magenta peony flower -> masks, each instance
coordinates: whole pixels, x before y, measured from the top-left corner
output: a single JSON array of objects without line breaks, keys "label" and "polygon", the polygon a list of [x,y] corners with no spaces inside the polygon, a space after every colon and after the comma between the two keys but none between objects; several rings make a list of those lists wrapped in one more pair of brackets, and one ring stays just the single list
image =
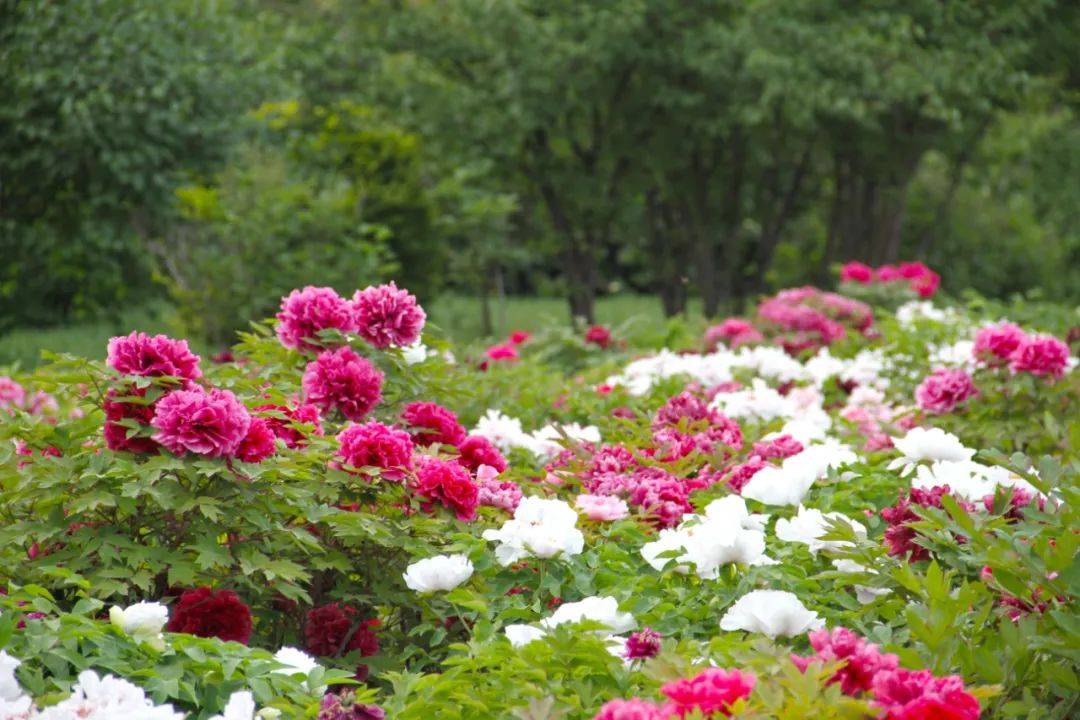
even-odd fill
[{"label": "magenta peony flower", "polygon": [[764,338],[760,331],[749,322],[741,318],[732,317],[726,319],[719,324],[709,327],[706,331],[704,338],[705,346],[709,351],[713,351],[722,341],[733,348],[752,343],[761,342]]},{"label": "magenta peony flower", "polygon": [[[488,347],[485,351],[485,355],[490,361],[501,362],[510,362],[518,360],[520,356],[516,345],[507,343],[502,344],[498,344]],[[485,364],[484,369],[487,369]]]},{"label": "magenta peony flower", "polygon": [[376,467],[383,471],[380,475],[389,480],[400,480],[412,466],[413,441],[407,432],[389,427],[377,421],[372,421],[365,424],[349,424],[337,437],[340,445],[337,455],[353,468]]},{"label": "magenta peony flower", "polygon": [[0,376],[0,410],[9,410],[15,408],[22,408],[26,398],[26,392],[22,385],[8,376]]},{"label": "magenta peony flower", "polygon": [[657,632],[647,627],[640,631],[631,634],[626,641],[624,656],[629,660],[642,659],[653,657],[658,654],[661,648],[661,642],[662,636]]},{"label": "magenta peony flower", "polygon": [[980,714],[980,707],[977,699],[965,691],[963,680],[958,676],[934,677],[929,670],[912,671],[898,668],[890,670],[884,670],[876,674],[873,681],[874,704],[882,709],[881,720],[977,720]]},{"label": "magenta peony flower", "polygon": [[414,440],[418,445],[427,446],[437,443],[458,447],[467,437],[466,429],[459,423],[455,413],[433,402],[412,402],[404,406],[401,416],[403,421],[411,428]]},{"label": "magenta peony flower", "polygon": [[980,329],[975,336],[973,352],[976,358],[986,361],[1007,361],[1026,338],[1027,336],[1023,329],[1014,324],[1006,322]]},{"label": "magenta peony flower", "polygon": [[276,447],[275,442],[276,436],[265,418],[252,418],[247,432],[236,452],[236,456],[243,462],[254,463],[259,463],[274,454]]},{"label": "magenta peony flower", "polygon": [[661,686],[661,692],[671,700],[666,709],[671,717],[682,718],[696,710],[706,717],[716,714],[727,716],[731,705],[740,699],[748,697],[756,684],[756,676],[737,670],[727,670],[719,668],[709,668],[693,678],[674,681]]},{"label": "magenta peony flower", "polygon": [[173,606],[167,626],[169,632],[186,633],[202,637],[214,637],[227,641],[234,641],[247,645],[252,631],[252,620],[249,607],[231,590],[212,590],[208,587],[201,587],[183,592],[177,604]]},{"label": "magenta peony flower", "polygon": [[775,459],[783,460],[803,452],[804,448],[803,444],[790,435],[784,434],[767,441],[753,443],[754,455],[766,460]]},{"label": "magenta peony flower", "polygon": [[147,390],[131,387],[124,391],[110,390],[106,396],[103,407],[106,417],[103,433],[106,445],[110,450],[137,453],[156,453],[160,445],[151,438],[141,435],[129,436],[133,429],[121,424],[120,421],[130,420],[144,427],[151,427],[156,407],[152,404],[141,404],[114,400],[118,396],[132,396],[145,397]]},{"label": "magenta peony flower", "polygon": [[320,703],[320,709],[316,720],[385,720],[385,712],[376,705],[355,702],[355,694],[351,691],[345,691],[340,694],[326,693]]},{"label": "magenta peony flower", "polygon": [[877,645],[868,642],[846,628],[838,627],[831,631],[824,629],[809,633],[810,642],[817,654],[807,657],[791,656],[792,661],[804,672],[811,662],[833,663],[842,660],[845,664],[830,678],[830,683],[840,683],[842,692],[851,696],[870,691],[875,677],[880,671],[895,670],[898,666],[898,659],[896,655],[879,652]]},{"label": "magenta peony flower", "polygon": [[594,716],[593,720],[664,720],[670,716],[660,707],[650,702],[636,698],[628,700],[617,699],[607,702],[601,708],[598,714]]},{"label": "magenta peony flower", "polygon": [[337,408],[346,418],[358,422],[381,401],[383,375],[370,361],[358,355],[347,346],[334,350],[326,350],[307,365],[301,382],[307,400],[324,412]]},{"label": "magenta peony flower", "polygon": [[932,414],[946,414],[952,412],[959,404],[978,393],[970,375],[961,369],[945,369],[939,368],[925,378],[915,391],[915,398],[920,408]]},{"label": "magenta peony flower", "polygon": [[501,481],[497,479],[498,471],[491,466],[481,465],[476,472],[476,480],[478,488],[478,505],[483,506],[495,507],[513,513],[520,503],[523,496],[522,490],[516,483],[509,481]]},{"label": "magenta peony flower", "polygon": [[612,337],[611,332],[607,327],[600,325],[592,325],[587,331],[584,338],[586,343],[594,344],[603,349],[607,349],[612,344]]},{"label": "magenta peony flower", "polygon": [[168,376],[192,380],[198,379],[202,374],[198,364],[201,358],[190,351],[186,340],[176,340],[163,335],[150,336],[140,332],[133,332],[127,336],[114,337],[108,341],[107,364],[121,374],[155,377]]},{"label": "magenta peony flower", "polygon": [[[914,542],[917,534],[910,524],[919,520],[918,515],[912,510],[912,506],[942,508],[942,496],[950,493],[949,485],[934,487],[930,489],[912,488],[908,496],[899,498],[896,505],[880,511],[880,515],[889,524],[884,533],[884,539],[890,555],[899,556],[908,555],[909,563],[930,558],[929,551]],[[973,507],[970,503],[957,499],[961,506],[970,511]]]},{"label": "magenta peony flower", "polygon": [[475,518],[479,492],[477,484],[471,479],[467,470],[455,462],[425,456],[418,467],[413,488],[414,492],[425,500],[423,507],[429,512],[435,503],[439,503],[453,511],[459,520],[470,521]]},{"label": "magenta peony flower", "polygon": [[508,339],[510,344],[515,345],[520,345],[526,342],[531,338],[531,334],[525,331],[517,330],[511,333]]},{"label": "magenta peony flower", "polygon": [[684,514],[693,510],[688,498],[688,490],[685,484],[676,477],[659,468],[649,467],[636,470],[631,478],[634,487],[630,492],[629,502],[647,512],[655,523],[660,527],[672,527],[678,524]]},{"label": "magenta peony flower", "polygon": [[208,392],[200,388],[191,390],[175,390],[157,401],[152,424],[157,431],[152,438],[175,454],[180,455],[189,452],[210,457],[230,456],[236,452],[245,438],[252,419],[246,409],[230,391],[214,389]]},{"label": "magenta peony flower", "polygon": [[282,299],[281,308],[276,317],[278,321],[276,332],[281,344],[288,348],[304,350],[319,350],[324,344],[317,334],[321,331],[334,328],[343,332],[356,332],[356,325],[352,307],[347,300],[340,297],[333,288],[307,286],[302,289],[296,289]]},{"label": "magenta peony flower", "polygon": [[1038,376],[1046,376],[1057,378],[1062,376],[1069,363],[1069,348],[1066,344],[1055,337],[1048,335],[1034,335],[1025,337],[1011,355],[1010,360],[1010,367],[1013,372],[1025,372]]},{"label": "magenta peony flower", "polygon": [[481,465],[487,465],[499,472],[505,471],[507,467],[507,461],[500,451],[485,437],[477,435],[469,435],[458,446],[459,453],[457,461],[471,471],[475,473]]},{"label": "magenta peony flower", "polygon": [[842,282],[854,282],[862,284],[868,284],[873,280],[874,274],[873,268],[863,263],[856,261],[851,261],[842,266],[840,274],[840,278]]},{"label": "magenta peony flower", "polygon": [[404,289],[398,289],[394,282],[385,285],[370,286],[353,294],[352,305],[358,334],[376,348],[411,345],[419,339],[427,317],[414,296]]}]

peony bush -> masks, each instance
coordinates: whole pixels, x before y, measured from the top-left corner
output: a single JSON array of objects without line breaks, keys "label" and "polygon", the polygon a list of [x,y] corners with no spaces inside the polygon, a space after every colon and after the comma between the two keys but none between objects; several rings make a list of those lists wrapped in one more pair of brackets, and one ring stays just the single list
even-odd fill
[{"label": "peony bush", "polygon": [[344,296],[314,285],[286,295],[274,320],[253,324],[226,356],[200,359],[183,339],[134,333],[111,339],[101,361],[61,355],[33,373],[0,376],[0,588],[0,719],[53,718],[211,719],[482,718],[636,720],[683,718],[840,718],[885,720],[1071,718],[1080,710],[1077,546],[1078,378],[1064,329],[937,298],[940,277],[919,262],[876,268],[845,265],[839,293],[798,287],[764,299],[754,311],[690,333],[685,323],[648,342],[631,336],[627,327],[594,326],[515,334],[489,347],[454,347],[430,327],[414,295],[392,283]]}]

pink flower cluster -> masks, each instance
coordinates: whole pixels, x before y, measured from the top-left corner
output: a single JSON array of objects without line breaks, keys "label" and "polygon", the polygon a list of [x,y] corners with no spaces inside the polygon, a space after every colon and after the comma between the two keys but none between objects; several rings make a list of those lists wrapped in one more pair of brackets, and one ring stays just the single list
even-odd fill
[{"label": "pink flower cluster", "polygon": [[663,460],[678,460],[696,451],[708,456],[722,449],[726,458],[730,454],[729,450],[740,450],[744,442],[739,424],[714,409],[710,408],[704,399],[688,391],[684,391],[668,400],[657,412],[652,423],[653,439],[657,446],[656,455]]},{"label": "pink flower cluster", "polygon": [[856,260],[842,266],[840,276],[841,282],[851,282],[866,285],[877,283],[907,282],[910,289],[921,297],[928,298],[935,294],[940,284],[940,276],[921,262],[904,262],[897,265],[883,265],[875,269]]},{"label": "pink flower cluster", "polygon": [[838,294],[826,292],[808,286],[785,290],[763,301],[758,308],[758,316],[762,327],[775,336],[779,343],[787,352],[794,354],[827,346],[844,337],[850,328],[864,334],[870,332],[873,322],[873,313],[868,305]]},{"label": "pink flower cluster", "polygon": [[938,368],[925,378],[915,390],[915,398],[920,408],[928,413],[938,415],[951,413],[961,404],[978,393],[971,376],[962,369],[954,369]]},{"label": "pink flower cluster", "polygon": [[[919,517],[912,508],[915,506],[925,508],[942,508],[942,496],[950,493],[950,486],[944,485],[928,489],[912,488],[907,497],[899,498],[897,504],[880,511],[880,515],[889,524],[884,533],[884,540],[891,556],[907,556],[910,563],[930,558],[929,551],[916,543],[917,532],[911,527],[911,523],[919,521]],[[972,505],[958,498],[954,498],[963,508],[973,509]]]},{"label": "pink flower cluster", "polygon": [[11,413],[14,410],[22,410],[33,415],[42,415],[48,413],[54,413],[59,409],[56,400],[52,395],[40,390],[28,395],[26,390],[20,383],[7,376],[0,376],[0,411]]},{"label": "pink flower cluster", "polygon": [[401,480],[406,472],[412,469],[413,441],[407,432],[389,427],[377,421],[371,421],[364,424],[350,424],[338,434],[339,448],[337,454],[351,468],[361,468],[370,467],[379,468],[381,477],[391,480]]},{"label": "pink flower cluster", "polygon": [[614,700],[605,704],[592,720],[668,720],[685,717],[696,712],[701,718],[730,717],[732,706],[738,701],[749,697],[756,684],[756,677],[752,674],[733,669],[709,668],[692,678],[676,680],[662,686],[661,691],[669,700],[662,706],[636,698],[629,700]]},{"label": "pink flower cluster", "polygon": [[1007,363],[1013,373],[1028,373],[1039,377],[1060,378],[1069,366],[1070,350],[1066,343],[1051,335],[1027,334],[1022,328],[1010,323],[1001,323],[983,328],[977,332],[974,342],[974,351],[975,358],[989,365],[1003,365]]},{"label": "pink flower cluster", "polygon": [[358,355],[347,346],[333,350],[327,350],[318,355],[316,359],[307,365],[302,378],[302,386],[307,401],[325,413],[336,409],[349,420],[359,421],[382,400],[383,374],[368,360]]},{"label": "pink flower cluster", "polygon": [[478,504],[482,506],[495,507],[511,513],[515,511],[523,496],[522,490],[516,483],[498,480],[499,471],[489,465],[480,465],[475,473],[478,490]]},{"label": "pink flower cluster", "polygon": [[186,380],[195,380],[203,375],[199,366],[200,357],[191,352],[186,340],[176,340],[163,335],[150,336],[140,332],[133,332],[127,336],[109,339],[107,353],[107,364],[121,374],[148,377],[174,377]]},{"label": "pink flower cluster", "polygon": [[302,426],[308,425],[313,426],[310,434],[321,436],[323,432],[319,410],[316,406],[309,404],[300,404],[292,408],[286,406],[271,404],[265,404],[253,408],[266,422],[275,437],[283,440],[286,446],[291,449],[306,446],[308,434]]},{"label": "pink flower cluster", "polygon": [[156,430],[152,438],[174,454],[181,455],[189,452],[210,457],[234,456],[243,442],[251,424],[251,418],[243,404],[229,391],[216,389],[207,391],[197,385],[189,390],[176,390],[164,396],[157,402],[151,424]]},{"label": "pink flower cluster", "polygon": [[749,322],[741,318],[731,317],[726,319],[717,325],[710,326],[706,331],[704,337],[704,345],[709,352],[714,351],[722,342],[732,349],[744,345],[758,343],[764,340],[762,333]]},{"label": "pink flower cluster", "polygon": [[453,511],[458,520],[469,521],[474,520],[479,502],[479,488],[466,469],[456,462],[430,457],[424,457],[418,467],[412,489],[414,493],[422,499],[425,511],[429,510],[437,503]]},{"label": "pink flower cluster", "polygon": [[437,443],[457,447],[466,439],[467,434],[465,429],[459,422],[455,413],[433,402],[411,402],[404,406],[401,415],[402,421],[408,426],[413,435],[414,442],[418,445],[427,447]]},{"label": "pink flower cluster", "polygon": [[830,679],[830,683],[839,683],[843,693],[854,696],[871,690],[875,676],[883,670],[895,670],[898,666],[898,659],[896,655],[880,652],[877,645],[870,643],[846,628],[838,627],[831,631],[824,629],[809,633],[810,644],[817,653],[812,656],[804,657],[796,655],[791,656],[792,661],[804,672],[809,665],[814,662],[833,663],[840,661],[844,663]]},{"label": "pink flower cluster", "polygon": [[282,299],[276,330],[279,339],[285,347],[302,350],[318,350],[326,346],[326,342],[318,336],[320,332],[333,329],[345,333],[356,333],[374,347],[382,349],[393,346],[406,346],[418,341],[427,317],[414,296],[390,282],[384,285],[368,287],[355,293],[351,301],[341,298],[333,288],[309,286],[295,290]]},{"label": "pink flower cluster", "polygon": [[929,670],[914,671],[898,668],[878,672],[873,679],[873,704],[882,710],[881,720],[979,720],[980,707],[977,699],[965,690],[963,680],[958,676],[935,677]]}]

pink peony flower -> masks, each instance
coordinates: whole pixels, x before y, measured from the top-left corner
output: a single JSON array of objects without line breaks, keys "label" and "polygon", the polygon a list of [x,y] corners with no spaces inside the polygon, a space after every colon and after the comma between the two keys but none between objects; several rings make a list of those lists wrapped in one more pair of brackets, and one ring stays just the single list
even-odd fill
[{"label": "pink peony flower", "polygon": [[402,347],[413,344],[419,339],[427,317],[414,296],[404,289],[398,289],[394,282],[385,285],[368,287],[354,294],[352,302],[357,332],[374,347],[381,348],[392,346]]},{"label": "pink peony flower", "polygon": [[895,266],[886,264],[879,267],[875,270],[875,278],[881,282],[890,282],[903,279],[903,277]]},{"label": "pink peony flower", "polygon": [[467,470],[455,462],[426,457],[421,461],[416,473],[416,479],[413,487],[414,493],[425,499],[423,506],[429,512],[435,503],[441,504],[454,512],[458,520],[469,521],[475,519],[479,490],[477,484],[471,479]]},{"label": "pink peony flower", "polygon": [[531,337],[530,333],[520,330],[516,330],[511,333],[508,339],[511,344],[516,345],[520,345],[528,341]]},{"label": "pink peony flower", "polygon": [[705,717],[719,715],[730,716],[730,706],[740,699],[748,697],[756,684],[756,676],[737,670],[727,670],[719,668],[709,668],[692,678],[678,680],[661,686],[661,692],[669,698],[670,702],[665,708],[668,712],[668,717],[682,718],[697,710]]},{"label": "pink peony flower", "polygon": [[587,329],[584,339],[586,343],[594,344],[603,349],[607,349],[612,344],[612,337],[611,332],[607,327],[600,325],[594,325]]},{"label": "pink peony flower", "polygon": [[803,452],[804,448],[803,444],[791,436],[784,434],[776,437],[768,441],[758,442],[754,443],[754,455],[766,460],[771,459],[777,459],[782,460],[793,456]]},{"label": "pink peony flower", "polygon": [[839,627],[831,631],[824,629],[809,633],[810,642],[817,655],[806,657],[792,655],[792,660],[803,672],[811,662],[833,663],[842,660],[844,664],[832,677],[829,683],[840,683],[842,692],[851,696],[870,691],[874,678],[878,672],[885,670],[895,670],[898,666],[898,659],[896,655],[879,652],[877,645],[868,642],[849,630]]},{"label": "pink peony flower", "polygon": [[1047,376],[1057,378],[1062,376],[1069,363],[1069,348],[1066,344],[1055,337],[1048,335],[1034,335],[1025,337],[1014,351],[1010,357],[1010,367],[1013,372],[1025,372],[1038,376]]},{"label": "pink peony flower", "polygon": [[157,401],[151,425],[158,430],[152,438],[177,456],[187,452],[212,457],[230,456],[236,453],[244,439],[251,423],[251,418],[243,404],[230,391],[214,389],[208,392],[200,388],[191,390],[175,390]]},{"label": "pink peony flower", "polygon": [[920,408],[932,414],[946,414],[952,412],[957,406],[978,393],[970,375],[961,369],[947,369],[939,368],[925,378],[915,391],[915,398]]},{"label": "pink peony flower", "polygon": [[921,297],[928,298],[934,295],[940,283],[940,276],[924,264],[920,262],[902,262],[897,270],[900,277],[908,280],[910,288]]},{"label": "pink peony flower", "polygon": [[244,462],[258,463],[274,454],[276,448],[275,441],[276,437],[268,422],[263,418],[252,418],[247,432],[236,452],[236,456]]},{"label": "pink peony flower", "polygon": [[575,507],[584,512],[589,519],[596,521],[615,521],[628,517],[629,511],[627,504],[623,499],[607,495],[595,495],[584,494],[576,496]]},{"label": "pink peony flower", "polygon": [[653,657],[658,654],[661,648],[661,642],[662,636],[657,632],[647,627],[640,631],[631,634],[627,639],[624,653],[624,657],[629,660],[643,659]]},{"label": "pink peony flower", "polygon": [[478,487],[478,505],[494,507],[513,513],[520,503],[523,496],[522,489],[514,482],[497,480],[498,472],[493,466],[481,465],[476,469],[476,479]]},{"label": "pink peony flower", "polygon": [[863,263],[856,261],[852,261],[843,265],[841,269],[840,278],[842,282],[856,282],[862,284],[868,284],[873,280],[874,274],[873,268]]},{"label": "pink peony flower", "polygon": [[199,378],[202,374],[198,364],[201,358],[190,351],[186,340],[176,340],[163,335],[150,336],[140,332],[133,332],[127,336],[114,337],[108,341],[107,364],[121,374],[155,377],[168,376],[192,380]]},{"label": "pink peony flower", "polygon": [[306,446],[307,442],[307,434],[296,425],[314,425],[311,434],[319,436],[323,435],[320,416],[318,408],[310,404],[302,404],[294,408],[290,408],[282,405],[266,404],[255,407],[255,411],[263,414],[264,419],[276,437],[282,439],[290,449]]},{"label": "pink peony flower", "polygon": [[288,348],[304,350],[319,350],[326,344],[317,336],[320,331],[334,329],[347,333],[356,331],[354,313],[348,301],[340,297],[333,288],[307,286],[302,289],[294,290],[282,300],[280,311],[275,315],[278,321],[276,331],[281,344]]},{"label": "pink peony flower", "polygon": [[307,365],[301,382],[307,400],[324,412],[337,408],[347,419],[359,421],[380,402],[383,375],[370,361],[358,355],[347,346],[334,350],[326,350]]},{"label": "pink peony flower", "polygon": [[980,707],[977,699],[965,691],[963,680],[958,676],[934,677],[929,670],[912,671],[898,668],[878,672],[873,679],[874,704],[883,710],[880,720],[977,720],[980,714]]},{"label": "pink peony flower", "polygon": [[678,478],[659,468],[639,468],[630,478],[633,486],[630,492],[629,502],[647,512],[655,523],[660,527],[672,527],[678,524],[684,514],[693,510],[688,498],[688,488]]},{"label": "pink peony flower", "polygon": [[156,410],[154,404],[138,404],[134,402],[119,401],[114,398],[131,396],[145,397],[147,389],[131,387],[123,391],[110,390],[106,396],[103,407],[106,418],[103,432],[106,445],[110,450],[137,453],[156,453],[160,445],[152,439],[143,435],[129,436],[133,429],[119,423],[124,420],[132,421],[145,428],[150,428]]},{"label": "pink peony flower", "polygon": [[722,341],[733,348],[748,344],[760,342],[765,339],[760,331],[749,322],[740,318],[732,317],[726,319],[719,324],[709,327],[706,331],[704,338],[705,346],[709,351],[713,351]]},{"label": "pink peony flower", "polygon": [[405,424],[411,428],[415,444],[429,446],[436,443],[457,447],[467,438],[466,429],[459,423],[455,413],[433,402],[411,402],[402,409],[401,417]]},{"label": "pink peony flower", "polygon": [[728,486],[735,494],[740,494],[745,485],[761,470],[768,466],[768,463],[759,456],[755,455],[751,455],[746,462],[733,467],[726,480]]},{"label": "pink peony flower", "polygon": [[617,699],[605,703],[601,708],[598,714],[594,716],[593,720],[665,720],[668,716],[663,709],[652,703],[638,698],[627,700]]},{"label": "pink peony flower", "polygon": [[1017,325],[1006,322],[980,329],[975,336],[973,352],[976,358],[987,361],[1007,361],[1026,338],[1026,333]]},{"label": "pink peony flower", "polygon": [[519,360],[519,353],[515,344],[498,344],[489,347],[485,351],[485,355],[489,360],[497,362],[509,362]]},{"label": "pink peony flower", "polygon": [[475,473],[480,466],[485,465],[492,467],[498,472],[504,472],[507,467],[507,461],[500,451],[485,437],[477,435],[469,435],[458,446],[459,453],[457,461],[471,471]]},{"label": "pink peony flower", "polygon": [[22,408],[26,398],[26,392],[22,385],[8,376],[0,376],[0,410],[8,410],[16,408]]},{"label": "pink peony flower", "polygon": [[377,421],[371,421],[365,424],[350,424],[336,436],[340,446],[336,455],[343,459],[345,463],[354,468],[377,467],[383,471],[380,475],[389,480],[400,480],[412,466],[413,440],[407,432],[389,427]]}]

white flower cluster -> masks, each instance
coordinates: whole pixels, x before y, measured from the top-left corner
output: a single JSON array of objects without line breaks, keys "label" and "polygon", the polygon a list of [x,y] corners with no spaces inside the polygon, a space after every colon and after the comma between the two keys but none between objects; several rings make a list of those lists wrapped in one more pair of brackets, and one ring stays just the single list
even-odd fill
[{"label": "white flower cluster", "polygon": [[506,415],[494,409],[490,409],[479,420],[472,433],[486,438],[504,453],[516,448],[522,448],[541,458],[551,457],[562,449],[567,440],[575,442],[599,444],[602,440],[599,431],[595,426],[582,426],[576,423],[564,424],[549,424],[531,433],[524,432],[521,420]]},{"label": "white flower cluster", "polygon": [[773,590],[754,590],[744,595],[728,608],[720,621],[720,628],[725,631],[743,630],[766,635],[771,638],[783,636],[796,636],[824,627],[824,621],[814,612],[807,609],[795,594],[789,592]]},{"label": "white flower cluster", "polygon": [[409,564],[403,576],[407,587],[419,593],[428,593],[452,590],[468,580],[473,575],[474,567],[466,555],[438,555]]},{"label": "white flower cluster", "polygon": [[806,447],[802,452],[784,459],[779,466],[771,465],[758,471],[742,489],[742,497],[759,501],[768,505],[797,505],[801,503],[814,483],[825,476],[830,468],[837,468],[858,460],[858,456],[848,447],[828,437],[825,442]]},{"label": "white flower cluster", "polygon": [[644,544],[641,550],[642,557],[655,569],[660,570],[674,560],[676,571],[686,573],[692,568],[703,579],[718,578],[720,567],[729,564],[766,565],[776,562],[765,555],[765,522],[767,516],[750,514],[742,497],[731,495],[711,502],[706,508],[703,515],[688,515],[676,529],[661,529],[658,540]]},{"label": "white flower cluster", "polygon": [[613,597],[607,596],[603,597],[591,596],[579,601],[560,605],[551,616],[540,621],[539,625],[517,624],[506,626],[504,632],[507,638],[514,647],[522,647],[541,638],[551,630],[561,625],[586,621],[596,622],[603,627],[597,632],[607,643],[611,652],[620,656],[626,640],[617,636],[636,628],[636,621],[630,613],[620,612],[618,608],[618,601]]},{"label": "white flower cluster", "polygon": [[581,553],[584,546],[584,536],[577,528],[578,513],[565,501],[531,496],[522,499],[511,520],[506,521],[501,528],[484,530],[483,539],[498,542],[495,552],[498,562],[505,566],[529,556],[541,558],[552,558],[560,555],[571,556]]}]

